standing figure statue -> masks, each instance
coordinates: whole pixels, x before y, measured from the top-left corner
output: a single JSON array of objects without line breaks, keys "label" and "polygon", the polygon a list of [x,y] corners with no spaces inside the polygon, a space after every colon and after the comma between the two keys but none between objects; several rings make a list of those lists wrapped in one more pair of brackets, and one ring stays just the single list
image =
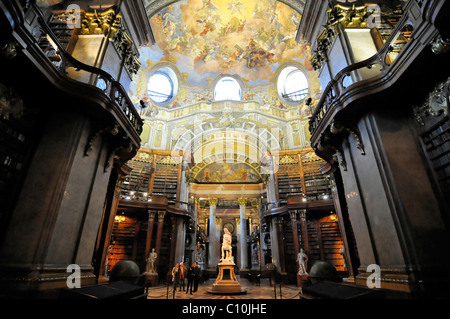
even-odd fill
[{"label": "standing figure statue", "polygon": [[297,260],[298,262],[299,268],[298,275],[308,275],[307,271],[307,267],[308,257],[304,252],[303,249],[300,249],[300,251],[298,254]]},{"label": "standing figure statue", "polygon": [[146,270],[147,274],[155,274],[156,272],[156,267],[157,253],[155,252],[155,248],[153,248],[151,253],[150,253],[148,258],[147,261],[147,265]]},{"label": "standing figure statue", "polygon": [[232,237],[230,232],[228,228],[225,227],[224,230],[223,240],[222,247],[221,255],[222,257],[220,261],[227,261],[232,262],[232,247],[231,245],[232,241]]}]

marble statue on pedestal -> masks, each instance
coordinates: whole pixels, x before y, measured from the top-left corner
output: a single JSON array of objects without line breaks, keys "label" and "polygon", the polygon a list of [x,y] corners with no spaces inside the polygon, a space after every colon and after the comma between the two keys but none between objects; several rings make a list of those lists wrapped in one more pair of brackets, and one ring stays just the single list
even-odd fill
[{"label": "marble statue on pedestal", "polygon": [[232,237],[231,233],[227,227],[224,227],[223,243],[221,249],[221,261],[218,265],[218,274],[217,278],[208,292],[214,294],[242,294],[247,292],[241,287],[235,275],[235,264],[233,260],[232,251]]},{"label": "marble statue on pedestal", "polygon": [[150,253],[148,258],[147,261],[146,273],[149,274],[156,274],[156,267],[157,253],[155,252],[155,248],[153,248],[151,253]]}]

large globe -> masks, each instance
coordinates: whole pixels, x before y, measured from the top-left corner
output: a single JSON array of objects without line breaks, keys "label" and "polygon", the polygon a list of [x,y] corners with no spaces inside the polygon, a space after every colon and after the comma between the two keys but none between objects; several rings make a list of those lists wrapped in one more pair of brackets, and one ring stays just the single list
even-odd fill
[{"label": "large globe", "polygon": [[140,274],[140,270],[138,266],[135,262],[128,260],[122,260],[115,265],[111,271],[110,278],[110,282],[123,281],[129,282],[135,284],[138,282]]},{"label": "large globe", "polygon": [[330,263],[326,261],[316,261],[312,267],[311,268],[309,274],[309,279],[310,277],[312,283],[315,283],[324,281],[328,281],[339,282],[340,278],[335,267]]}]

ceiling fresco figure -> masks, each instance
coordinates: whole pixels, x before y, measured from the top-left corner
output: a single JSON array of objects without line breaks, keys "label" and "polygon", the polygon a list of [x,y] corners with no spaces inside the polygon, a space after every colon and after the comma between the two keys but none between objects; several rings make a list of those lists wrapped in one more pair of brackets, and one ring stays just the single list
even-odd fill
[{"label": "ceiling fresco figure", "polygon": [[170,62],[179,70],[186,85],[208,88],[212,80],[221,74],[238,75],[248,87],[272,84],[278,68],[287,62],[294,61],[304,66],[307,71],[313,71],[309,63],[309,48],[304,44],[295,42],[296,34],[301,17],[300,13],[279,1],[271,0],[251,0],[247,1],[229,0],[182,0],[166,7],[151,17],[150,22],[156,40],[155,44],[140,49],[141,70],[146,76],[138,75],[130,90],[130,96],[142,99],[146,79],[151,68],[161,62]]}]

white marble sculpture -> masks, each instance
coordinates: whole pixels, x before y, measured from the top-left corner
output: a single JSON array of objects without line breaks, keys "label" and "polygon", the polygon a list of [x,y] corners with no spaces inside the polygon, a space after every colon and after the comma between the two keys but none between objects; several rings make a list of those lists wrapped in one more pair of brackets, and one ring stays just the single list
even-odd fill
[{"label": "white marble sculpture", "polygon": [[231,245],[232,241],[232,237],[230,231],[225,226],[224,231],[222,247],[222,252],[221,250],[222,255],[221,262],[228,262],[232,263],[232,247]]},{"label": "white marble sculpture", "polygon": [[148,258],[147,261],[146,273],[149,274],[156,274],[156,267],[157,253],[155,252],[155,248],[153,248],[151,253],[150,253]]},{"label": "white marble sculpture", "polygon": [[307,267],[308,257],[301,248],[299,254],[298,252],[297,260],[299,268],[298,275],[302,276],[303,275],[308,275],[307,271]]}]

